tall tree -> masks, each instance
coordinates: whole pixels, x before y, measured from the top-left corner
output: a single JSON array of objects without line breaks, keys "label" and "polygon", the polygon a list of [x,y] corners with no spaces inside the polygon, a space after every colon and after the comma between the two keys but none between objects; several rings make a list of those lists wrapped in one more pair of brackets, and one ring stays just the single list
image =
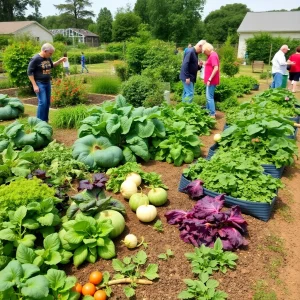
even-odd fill
[{"label": "tall tree", "polygon": [[136,13],[141,19],[142,23],[149,24],[149,19],[148,8],[147,4],[148,0],[136,0],[136,2],[134,8],[134,13]]},{"label": "tall tree", "polygon": [[91,7],[92,5],[91,1],[85,0],[65,0],[65,4],[54,5],[57,9],[67,17],[70,17],[73,21],[73,27],[80,28],[84,22],[84,20],[88,17],[94,17],[95,15],[94,13],[86,9],[86,7]]},{"label": "tall tree", "polygon": [[205,30],[206,34],[205,36],[210,42],[214,42],[223,43],[226,41],[228,35],[231,35],[232,39],[232,43],[237,43],[238,39],[237,30],[245,16],[250,10],[246,5],[238,3],[230,4],[223,6],[219,9],[211,12],[204,20],[205,26]]},{"label": "tall tree", "polygon": [[97,22],[96,21],[97,27],[97,31],[99,35],[100,39],[100,43],[101,42],[107,43],[112,41],[112,26],[113,20],[111,12],[106,7],[101,9],[98,15]]},{"label": "tall tree", "polygon": [[41,8],[41,4],[40,0],[31,0],[31,5],[34,9],[34,12],[32,14],[28,15],[27,19],[29,20],[33,20],[39,22],[41,22],[42,16],[40,12],[39,11],[40,6]]},{"label": "tall tree", "polygon": [[138,16],[134,13],[130,11],[126,12],[119,10],[116,15],[112,25],[112,37],[114,41],[124,41],[136,35],[141,21],[140,17]]},{"label": "tall tree", "polygon": [[40,7],[40,1],[38,0],[0,0],[0,21],[10,21],[21,20],[25,20],[25,14],[28,6],[32,7],[35,9],[36,13],[40,13],[38,11]]}]

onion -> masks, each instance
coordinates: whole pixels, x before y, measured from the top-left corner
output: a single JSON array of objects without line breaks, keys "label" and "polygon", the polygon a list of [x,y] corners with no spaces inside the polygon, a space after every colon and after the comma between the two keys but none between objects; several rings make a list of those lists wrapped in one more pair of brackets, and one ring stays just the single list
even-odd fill
[{"label": "onion", "polygon": [[214,136],[214,140],[215,142],[219,142],[221,139],[221,134],[215,134]]},{"label": "onion", "polygon": [[134,183],[135,181],[135,183],[137,187],[140,186],[140,185],[142,181],[142,179],[140,175],[136,173],[129,173],[126,178],[126,180],[132,180]]},{"label": "onion", "polygon": [[138,242],[137,237],[133,234],[130,234],[126,235],[123,241],[123,242],[127,248],[132,249],[137,247]]},{"label": "onion", "polygon": [[136,183],[130,180],[126,180],[121,184],[121,188],[120,191],[123,196],[125,199],[129,199],[133,194],[137,193],[137,188]]}]

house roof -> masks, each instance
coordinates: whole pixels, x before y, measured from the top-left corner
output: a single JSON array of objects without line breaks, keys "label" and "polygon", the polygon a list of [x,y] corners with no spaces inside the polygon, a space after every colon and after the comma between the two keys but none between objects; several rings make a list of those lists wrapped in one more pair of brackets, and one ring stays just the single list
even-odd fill
[{"label": "house roof", "polygon": [[287,12],[248,12],[239,27],[237,32],[241,33],[252,32],[300,32],[300,11],[291,11]]},{"label": "house roof", "polygon": [[13,21],[9,22],[0,22],[0,34],[16,34],[20,30],[30,26],[30,25],[35,24],[37,25],[52,35],[52,33],[36,21]]}]

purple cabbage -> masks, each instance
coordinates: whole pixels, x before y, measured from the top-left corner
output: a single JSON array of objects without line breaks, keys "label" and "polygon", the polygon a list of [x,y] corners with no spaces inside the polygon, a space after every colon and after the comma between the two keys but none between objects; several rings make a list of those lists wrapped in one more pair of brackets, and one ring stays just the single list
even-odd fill
[{"label": "purple cabbage", "polygon": [[197,199],[201,198],[204,194],[203,191],[203,183],[201,180],[197,179],[188,184],[183,190],[183,192],[187,193],[192,199]]},{"label": "purple cabbage", "polygon": [[104,173],[95,173],[93,176],[93,182],[91,182],[88,180],[82,180],[79,182],[78,191],[87,190],[92,190],[95,188],[97,188],[104,189],[107,181],[108,180]]},{"label": "purple cabbage", "polygon": [[224,250],[233,250],[248,244],[243,235],[245,235],[247,231],[247,223],[242,216],[239,206],[235,206],[226,211],[222,211],[224,203],[224,195],[221,195],[214,198],[207,196],[197,202],[191,211],[173,210],[164,213],[168,223],[172,225],[179,225],[180,237],[184,242],[193,244],[196,248],[197,247],[203,244],[212,248],[217,238],[220,238],[222,242]]}]

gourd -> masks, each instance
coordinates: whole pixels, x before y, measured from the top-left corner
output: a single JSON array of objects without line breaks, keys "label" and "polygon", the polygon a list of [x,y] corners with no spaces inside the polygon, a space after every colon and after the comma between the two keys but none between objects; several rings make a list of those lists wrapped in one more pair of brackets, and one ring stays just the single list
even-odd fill
[{"label": "gourd", "polygon": [[139,220],[143,222],[150,222],[154,220],[156,218],[157,214],[157,210],[155,206],[151,205],[142,205],[138,207],[136,211],[136,214]]},{"label": "gourd", "polygon": [[150,190],[148,194],[148,198],[150,203],[156,206],[160,206],[165,204],[167,202],[168,194],[167,196],[167,191],[162,188],[154,188]]},{"label": "gourd", "polygon": [[148,196],[142,193],[136,193],[132,195],[129,200],[129,205],[132,210],[133,211],[135,212],[139,206],[144,205],[149,203]]},{"label": "gourd", "polygon": [[133,194],[137,193],[137,187],[135,183],[133,181],[129,180],[125,180],[121,185],[120,190],[121,193],[125,199],[129,199]]},{"label": "gourd", "polygon": [[88,166],[93,169],[98,167],[107,168],[115,167],[122,161],[123,157],[122,150],[118,147],[113,145],[109,139],[105,137],[96,137],[92,135],[87,135],[75,141],[72,154],[74,158]]}]

